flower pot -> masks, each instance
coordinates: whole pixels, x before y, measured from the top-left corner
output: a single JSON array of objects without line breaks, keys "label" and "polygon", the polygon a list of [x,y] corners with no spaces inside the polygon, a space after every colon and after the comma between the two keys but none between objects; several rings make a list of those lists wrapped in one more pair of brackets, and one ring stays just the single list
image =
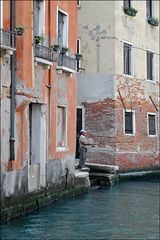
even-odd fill
[{"label": "flower pot", "polygon": [[57,52],[60,50],[60,45],[54,45],[53,48],[54,51]]},{"label": "flower pot", "polygon": [[66,54],[66,53],[68,50],[68,48],[66,48],[62,47],[61,52],[62,54]]},{"label": "flower pot", "polygon": [[16,35],[21,36],[23,35],[24,31],[24,29],[22,28],[16,28]]}]

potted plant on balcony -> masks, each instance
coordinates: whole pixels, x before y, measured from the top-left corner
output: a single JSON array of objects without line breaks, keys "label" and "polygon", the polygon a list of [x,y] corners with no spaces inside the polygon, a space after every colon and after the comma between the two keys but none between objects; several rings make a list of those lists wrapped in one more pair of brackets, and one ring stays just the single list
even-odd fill
[{"label": "potted plant on balcony", "polygon": [[153,26],[158,26],[159,24],[159,23],[158,19],[153,17],[149,17],[148,19],[148,23]]},{"label": "potted plant on balcony", "polygon": [[69,49],[65,46],[62,46],[61,51],[62,54],[66,54],[67,53]]},{"label": "potted plant on balcony", "polygon": [[35,45],[36,44],[38,44],[43,43],[44,39],[44,37],[42,36],[34,36]]},{"label": "potted plant on balcony", "polygon": [[22,26],[20,25],[15,28],[16,35],[21,36],[22,36],[25,31],[25,28]]},{"label": "potted plant on balcony", "polygon": [[124,6],[123,9],[125,14],[129,15],[130,16],[136,16],[136,15],[138,11],[138,10],[135,9],[135,8],[127,6]]},{"label": "potted plant on balcony", "polygon": [[50,46],[52,47],[51,48],[57,53],[60,49],[60,45],[58,44],[54,44]]}]

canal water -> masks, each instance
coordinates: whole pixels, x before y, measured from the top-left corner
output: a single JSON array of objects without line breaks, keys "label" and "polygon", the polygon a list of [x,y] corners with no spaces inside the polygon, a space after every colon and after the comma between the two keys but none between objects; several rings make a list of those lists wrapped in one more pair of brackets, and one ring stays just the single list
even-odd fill
[{"label": "canal water", "polygon": [[105,239],[103,240],[115,239],[128,240],[132,239],[143,240],[149,239],[154,240],[160,239],[159,220],[159,204],[160,196],[159,181],[154,179],[147,180],[123,182],[108,188],[94,189],[90,192],[79,197],[62,200],[37,211],[31,214],[9,222],[9,223],[1,225],[1,239],[14,239],[18,240],[23,239],[33,239],[74,240],[94,240]]}]

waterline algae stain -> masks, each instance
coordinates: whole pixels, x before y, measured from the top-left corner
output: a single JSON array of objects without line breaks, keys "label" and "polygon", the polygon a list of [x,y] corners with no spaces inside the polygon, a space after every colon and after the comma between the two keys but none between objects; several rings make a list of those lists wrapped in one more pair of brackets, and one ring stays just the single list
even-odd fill
[{"label": "waterline algae stain", "polygon": [[77,198],[61,200],[27,216],[12,221],[6,224],[1,224],[1,239],[13,239],[17,240],[24,239],[44,239],[67,240],[82,239],[86,240],[103,239],[113,239],[111,240],[126,239],[128,240],[133,239],[144,240],[148,239],[155,240],[160,238],[159,225],[159,202],[160,198],[159,181],[154,179],[150,179],[143,181],[133,181],[120,183],[109,188],[102,188],[84,195]]}]

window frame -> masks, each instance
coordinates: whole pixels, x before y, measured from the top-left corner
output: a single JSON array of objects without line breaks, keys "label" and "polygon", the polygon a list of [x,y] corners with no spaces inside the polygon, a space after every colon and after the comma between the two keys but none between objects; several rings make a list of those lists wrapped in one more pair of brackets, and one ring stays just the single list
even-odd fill
[{"label": "window frame", "polygon": [[[146,80],[153,83],[156,82],[156,56],[155,51],[150,49],[146,49]],[[148,79],[147,73],[148,69],[147,60],[147,52],[149,52],[153,54],[153,64],[152,68],[153,80],[152,79]]]},{"label": "window frame", "polygon": [[[147,133],[149,137],[157,137],[157,118],[157,114],[153,112],[147,112]],[[153,136],[153,134],[149,134],[149,115],[155,116],[155,132],[156,132]]]},{"label": "window frame", "polygon": [[[127,136],[134,136],[136,132],[136,128],[135,115],[135,110],[127,109],[125,110],[124,108],[123,113],[123,134]],[[126,133],[125,130],[125,112],[132,112],[132,119],[133,133]]]},{"label": "window frame", "polygon": [[57,6],[57,17],[56,32],[56,41],[58,45],[58,25],[59,27],[58,22],[58,16],[60,11],[63,15],[67,16],[66,17],[66,31],[65,36],[66,34],[65,39],[65,43],[66,41],[65,45],[63,42],[62,46],[68,47],[69,32],[69,13],[64,11],[60,8]]},{"label": "window frame", "polygon": [[[123,66],[122,65],[123,69],[122,73],[123,71],[123,76],[125,77],[134,78],[135,73],[134,70],[135,70],[134,67],[134,55],[135,55],[134,51],[134,47],[133,43],[129,42],[124,40],[125,41],[122,41],[123,46],[122,49],[122,60]],[[125,74],[125,73],[124,69],[125,71],[124,64],[124,44],[127,44],[131,46],[131,75]]]},{"label": "window frame", "polygon": [[[56,150],[57,152],[66,151],[68,150],[68,107],[65,105],[57,105],[56,114]],[[66,119],[65,124],[65,145],[63,146],[57,146],[58,142],[57,144],[57,130],[58,132],[57,124],[58,112],[58,108],[64,108],[65,110],[65,121]]]}]

